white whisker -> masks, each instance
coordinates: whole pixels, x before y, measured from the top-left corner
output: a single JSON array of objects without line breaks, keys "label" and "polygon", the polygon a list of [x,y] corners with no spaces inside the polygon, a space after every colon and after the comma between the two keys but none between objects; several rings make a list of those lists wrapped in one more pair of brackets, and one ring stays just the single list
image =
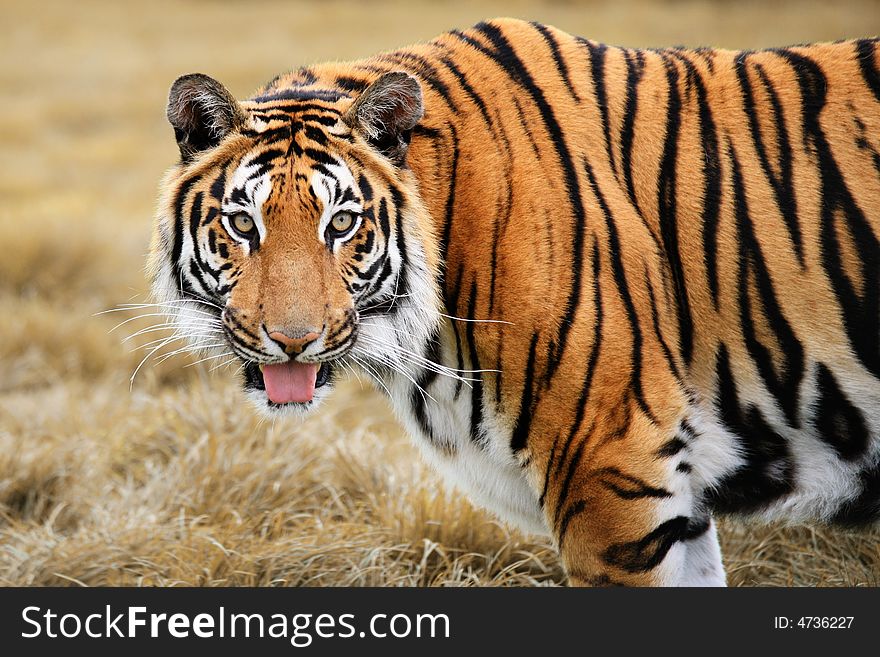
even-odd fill
[{"label": "white whisker", "polygon": [[[390,345],[378,342],[374,337],[361,334],[358,339],[363,338],[367,341],[371,341],[375,346],[389,346],[396,350],[401,351],[426,362],[452,372],[468,374],[477,373],[497,373],[501,370],[493,369],[461,369],[453,368],[431,360],[414,352],[407,350],[401,346],[396,344]],[[365,322],[361,322],[361,325],[374,327],[382,329],[386,329],[409,336],[410,334],[402,330],[375,324]]]},{"label": "white whisker", "polygon": [[385,366],[401,375],[410,381],[420,392],[424,398],[429,398],[434,402],[439,404],[439,402],[418,384],[414,378],[396,362],[381,354],[373,355],[373,358],[379,361]]},{"label": "white whisker", "polygon": [[[367,311],[373,309],[382,305],[390,299],[394,301],[401,298],[407,298],[411,296],[411,293],[401,295],[393,294],[388,295],[383,295],[381,300],[372,305],[362,308],[358,308],[359,312]],[[393,307],[393,303],[389,308],[389,309]]]},{"label": "white whisker", "polygon": [[[111,313],[123,312],[148,309],[167,308],[178,314],[182,307],[172,302],[162,302],[160,303],[118,304],[117,307],[95,313],[91,316],[98,316]],[[189,308],[185,308],[186,312],[194,313],[207,316],[214,320],[217,320],[217,314],[208,312],[200,309]],[[193,303],[188,300],[180,300],[181,303]],[[169,315],[172,313],[164,313]]]},{"label": "white whisker", "polygon": [[201,303],[207,306],[215,308],[222,311],[223,309],[220,305],[207,301],[183,290],[179,290],[180,294],[189,297],[180,301],[187,301]]},{"label": "white whisker", "polygon": [[349,356],[361,367],[367,372],[367,374],[372,376],[376,381],[385,391],[388,395],[390,399],[392,396],[390,391],[377,373],[367,364],[354,355],[352,354]]},{"label": "white whisker", "polygon": [[503,320],[485,319],[465,318],[459,317],[452,315],[446,314],[438,311],[438,314],[449,319],[457,321],[475,323],[494,323],[510,325],[516,325],[512,322]]},{"label": "white whisker", "polygon": [[197,353],[207,349],[226,346],[226,343],[220,342],[218,343],[206,344],[202,343],[189,344],[165,354],[162,355],[156,362],[157,365],[167,360],[175,355],[186,352]]},{"label": "white whisker", "polygon": [[[211,355],[187,364],[184,367],[186,368],[194,366],[207,361],[214,360],[228,356],[232,355],[232,351],[227,351],[219,354]],[[230,362],[229,360],[224,362]],[[212,369],[208,371],[214,371]]]},{"label": "white whisker", "polygon": [[185,336],[175,334],[152,340],[132,349],[132,352],[151,347],[153,345],[163,341],[172,342],[178,340],[205,339],[215,337],[211,334],[188,334]]},{"label": "white whisker", "polygon": [[[232,363],[240,360],[237,355],[232,357],[218,364],[215,364],[208,372],[212,372],[216,370]],[[239,369],[240,369],[245,365],[242,363]],[[228,352],[231,354],[233,352]]]},{"label": "white whisker", "polygon": [[124,320],[116,325],[108,331],[108,334],[131,322],[139,319],[143,319],[149,317],[161,317],[168,318],[168,315],[165,313],[147,313],[139,315]]},{"label": "white whisker", "polygon": [[167,341],[161,343],[155,347],[154,347],[144,356],[135,369],[130,378],[130,390],[132,390],[134,381],[138,373],[146,361],[154,354],[166,344],[167,344],[175,339],[172,337],[167,339]]},{"label": "white whisker", "polygon": [[155,325],[141,329],[122,339],[123,344],[124,343],[136,337],[149,333],[164,330],[177,330],[176,336],[182,338],[203,335],[214,335],[223,336],[223,331],[218,328],[206,326],[200,327],[193,327],[182,333],[177,323],[168,322]]},{"label": "white whisker", "polygon": [[399,345],[391,343],[384,343],[368,336],[362,335],[357,338],[366,344],[378,348],[378,350],[390,350],[399,358],[413,364],[445,376],[462,381],[479,381],[479,379],[464,377],[460,376],[459,373],[471,373],[498,372],[498,370],[490,370],[486,369],[474,370],[460,370],[443,365],[408,350]]}]

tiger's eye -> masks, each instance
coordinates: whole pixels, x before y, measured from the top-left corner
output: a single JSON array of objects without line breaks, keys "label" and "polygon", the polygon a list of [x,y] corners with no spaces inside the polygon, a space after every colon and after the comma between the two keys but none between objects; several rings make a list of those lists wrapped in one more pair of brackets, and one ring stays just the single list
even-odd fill
[{"label": "tiger's eye", "polygon": [[248,214],[240,213],[232,217],[231,224],[234,229],[243,236],[250,237],[256,227],[254,221]]},{"label": "tiger's eye", "polygon": [[339,212],[331,219],[331,228],[338,234],[343,234],[350,230],[353,225],[355,220],[353,215],[348,212]]}]

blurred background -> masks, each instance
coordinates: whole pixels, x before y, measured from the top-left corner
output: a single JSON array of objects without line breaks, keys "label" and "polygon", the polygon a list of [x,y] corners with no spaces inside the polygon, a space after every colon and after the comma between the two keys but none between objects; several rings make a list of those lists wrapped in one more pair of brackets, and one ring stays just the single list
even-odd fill
[{"label": "blurred background", "polygon": [[[145,300],[143,269],[159,177],[178,156],[172,133],[163,116],[167,88],[179,74],[198,71],[213,75],[243,98],[280,71],[322,60],[356,58],[429,38],[445,30],[503,14],[538,20],[595,40],[627,46],[697,45],[750,48],[880,34],[880,2],[658,0],[454,2],[250,2],[214,1],[121,3],[84,1],[4,2],[0,2],[0,549],[0,585],[258,585],[534,585],[564,581],[550,544],[508,529],[442,485],[420,462],[380,398],[354,381],[343,386],[321,414],[305,422],[259,423],[240,397],[230,369],[216,369],[174,355],[145,364],[130,388],[129,379],[158,331],[123,340],[158,319],[131,311],[94,315],[123,303]],[[880,533],[844,534],[819,528],[742,525],[725,521],[721,538],[731,585],[880,585]]]}]

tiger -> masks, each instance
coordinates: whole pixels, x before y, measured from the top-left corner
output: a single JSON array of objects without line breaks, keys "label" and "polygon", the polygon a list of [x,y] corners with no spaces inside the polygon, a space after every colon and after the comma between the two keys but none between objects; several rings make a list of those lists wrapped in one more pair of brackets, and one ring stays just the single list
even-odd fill
[{"label": "tiger", "polygon": [[243,393],[266,416],[306,415],[320,405],[340,378],[354,372],[375,382],[428,462],[474,501],[510,523],[552,540],[571,586],[726,586],[716,524],[719,515],[864,528],[880,519],[880,42],[866,39],[752,51],[694,48],[636,49],[604,45],[539,23],[504,18],[445,33],[429,41],[356,61],[310,65],[281,74],[242,102],[205,74],[183,75],[172,84],[166,110],[181,156],[163,180],[148,264],[154,298],[193,341],[220,341],[241,363]]}]

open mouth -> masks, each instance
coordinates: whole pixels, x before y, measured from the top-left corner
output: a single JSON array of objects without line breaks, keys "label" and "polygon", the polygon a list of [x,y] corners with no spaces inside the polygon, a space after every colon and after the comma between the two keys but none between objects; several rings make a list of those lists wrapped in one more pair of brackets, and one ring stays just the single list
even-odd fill
[{"label": "open mouth", "polygon": [[329,380],[332,369],[331,362],[311,363],[301,363],[294,361],[265,365],[247,360],[244,368],[245,388],[266,391],[270,406],[283,406],[289,404],[303,404],[310,403],[316,389],[325,385]]}]

